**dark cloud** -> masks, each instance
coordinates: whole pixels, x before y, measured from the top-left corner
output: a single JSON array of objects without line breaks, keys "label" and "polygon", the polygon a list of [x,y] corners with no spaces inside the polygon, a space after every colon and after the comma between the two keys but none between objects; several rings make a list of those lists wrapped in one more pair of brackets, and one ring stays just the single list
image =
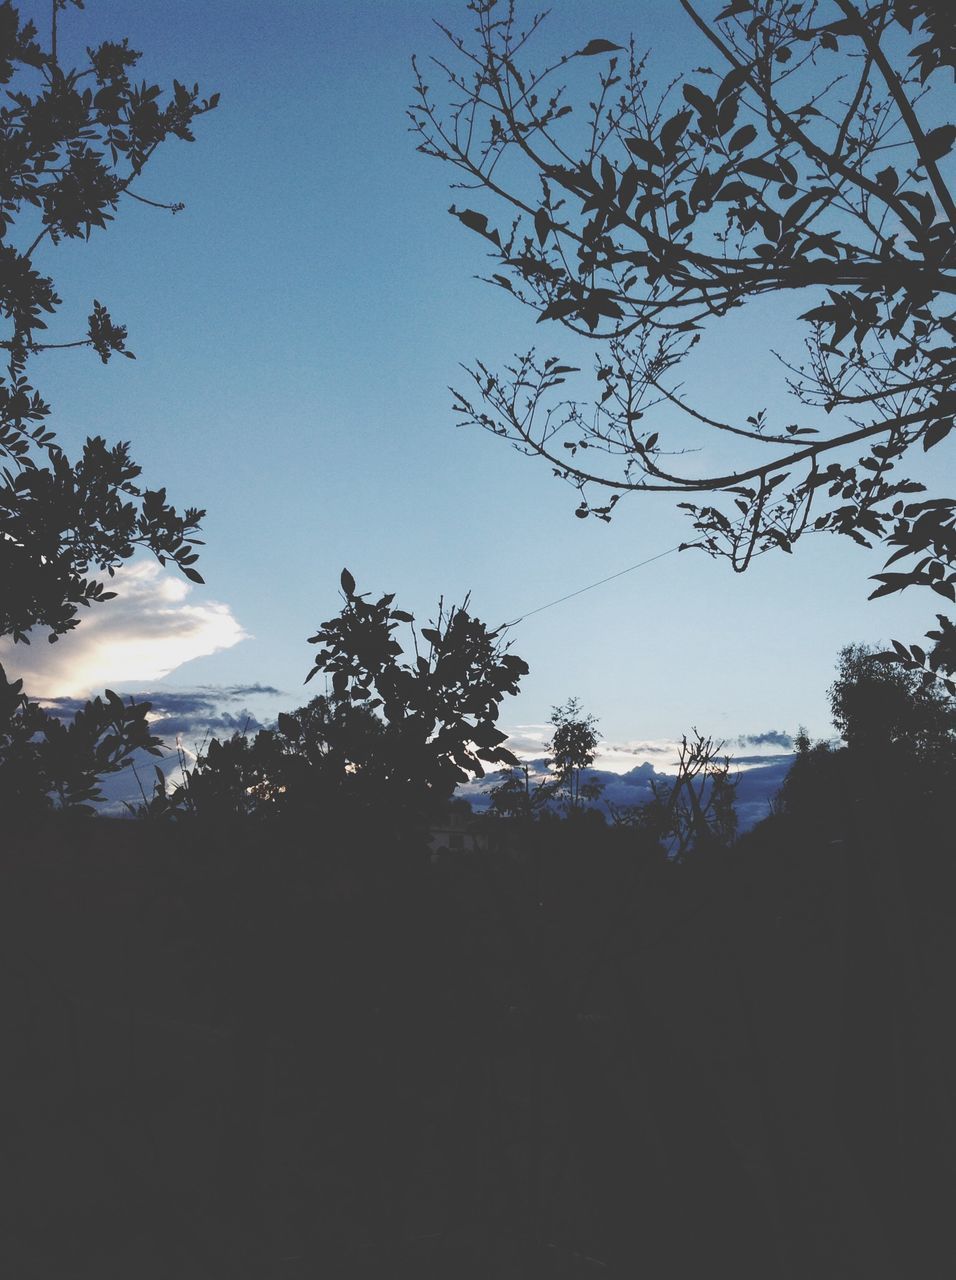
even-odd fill
[{"label": "dark cloud", "polygon": [[[230,736],[235,732],[256,732],[265,727],[262,721],[245,706],[230,711],[222,705],[243,701],[248,696],[270,697],[281,696],[281,691],[271,686],[253,684],[226,686],[205,686],[192,690],[154,690],[122,695],[125,699],[131,699],[137,703],[149,703],[151,707],[151,725],[153,732],[171,744],[181,738],[190,743],[207,739],[212,736]],[[69,721],[85,703],[85,699],[61,697],[43,700],[53,714]]]},{"label": "dark cloud", "polygon": [[235,715],[225,712],[218,715],[166,716],[152,722],[151,727],[154,733],[163,738],[182,738],[201,730],[205,736],[230,735],[236,732],[245,733],[254,733],[266,727],[247,709],[243,709]]},{"label": "dark cloud", "polygon": [[730,755],[731,767],[742,766],[746,767],[768,765],[772,764],[783,758],[790,760],[794,754],[790,752],[785,757],[777,754]]},{"label": "dark cloud", "polygon": [[237,700],[252,696],[282,696],[283,691],[274,687],[257,683],[249,684],[225,686],[198,686],[201,691],[209,693],[216,701]]},{"label": "dark cloud", "polygon": [[740,735],[737,740],[737,744],[742,747],[775,746],[790,751],[793,747],[793,737],[784,731],[770,730],[762,733]]}]

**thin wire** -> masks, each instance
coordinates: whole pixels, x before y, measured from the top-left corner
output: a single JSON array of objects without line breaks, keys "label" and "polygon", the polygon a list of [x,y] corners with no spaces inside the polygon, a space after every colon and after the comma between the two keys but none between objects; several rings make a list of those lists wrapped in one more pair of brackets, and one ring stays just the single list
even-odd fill
[{"label": "thin wire", "polygon": [[617,572],[531,610],[509,622],[504,624],[504,628],[510,628],[532,616],[567,601],[652,563],[693,544],[682,543]]}]

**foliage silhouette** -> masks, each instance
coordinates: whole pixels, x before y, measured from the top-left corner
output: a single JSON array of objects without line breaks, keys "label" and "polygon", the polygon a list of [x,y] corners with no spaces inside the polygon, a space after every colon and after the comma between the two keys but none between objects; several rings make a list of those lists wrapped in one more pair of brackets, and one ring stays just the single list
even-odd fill
[{"label": "foliage silhouette", "polygon": [[[484,775],[485,765],[517,765],[516,757],[502,745],[508,736],[496,726],[500,703],[507,694],[515,694],[528,665],[503,645],[500,631],[491,631],[469,612],[469,601],[449,609],[440,601],[437,619],[419,631],[411,614],[394,607],[391,593],[374,600],[356,592],[353,576],[345,569],[341,575],[344,603],[341,614],[323,624],[308,643],[320,646],[305,682],[323,672],[331,690],[291,714],[280,714],[275,729],[260,731],[251,743],[240,733],[225,742],[214,740],[170,796],[164,779],[158,779],[154,808],[184,808],[203,815],[225,811],[234,815],[271,814],[335,805],[353,812],[368,808],[418,820],[435,815],[449,800],[459,782]],[[401,625],[410,635],[410,653],[395,638]]]},{"label": "foliage silhouette", "polygon": [[928,823],[930,829],[936,828],[938,799],[950,791],[956,778],[956,700],[937,683],[927,685],[917,670],[908,670],[872,646],[857,644],[844,647],[838,656],[837,675],[828,692],[833,722],[845,745],[841,749],[825,740],[812,744],[804,729],[796,737],[797,756],[780,792],[779,805],[785,813],[827,827],[835,838],[843,838],[860,820],[860,815],[877,810],[888,819],[892,812],[902,824],[914,825],[928,812],[935,815]]},{"label": "foliage silhouette", "polygon": [[[882,540],[908,567],[881,574],[874,596],[924,584],[950,601],[956,598],[953,499],[916,497],[925,486],[895,473],[907,453],[934,449],[949,435],[954,422],[956,205],[947,180],[956,126],[922,124],[917,109],[935,77],[952,75],[955,59],[949,8],[924,0],[873,4],[734,0],[716,12],[679,0],[685,16],[709,44],[716,63],[655,97],[646,74],[647,58],[602,38],[533,71],[527,63],[543,13],[519,25],[514,0],[473,0],[474,40],[439,25],[453,47],[451,60],[432,59],[449,92],[444,104],[416,65],[415,101],[409,113],[420,151],[453,167],[461,189],[483,191],[513,222],[498,229],[486,214],[453,205],[450,212],[489,243],[498,269],[490,279],[538,315],[599,343],[596,404],[560,397],[578,369],[532,350],[501,373],[476,363],[470,394],[455,392],[456,413],[547,463],[581,495],[576,515],[607,520],[625,493],[666,492],[683,498],[701,547],[744,572],[756,554],[791,546],[807,530],[838,532],[866,545]],[[797,422],[775,421],[757,406],[743,421],[723,416],[709,389],[694,403],[677,380],[683,363],[711,327],[732,311],[767,296],[808,326],[804,361],[782,363],[782,382],[798,403]],[[579,59],[594,59],[601,69],[583,114],[560,77],[577,75]],[[736,451],[729,466],[694,471],[692,454],[719,441]],[[936,670],[953,672],[953,654],[947,648]],[[702,504],[701,493],[726,500],[718,505]]]},{"label": "foliage silhouette", "polygon": [[125,766],[138,748],[159,756],[158,740],[150,731],[146,715],[150,704],[125,703],[111,690],[85,704],[67,725],[24,695],[21,680],[10,682],[0,665],[0,806],[8,821],[34,820],[54,805],[80,813],[92,814],[94,803],[102,798],[97,779]]},{"label": "foliage silhouette", "polygon": [[550,753],[546,763],[550,775],[532,784],[529,765],[519,763],[505,774],[504,778],[489,789],[492,811],[499,815],[525,819],[539,818],[562,807],[568,812],[579,813],[586,802],[598,798],[603,786],[594,780],[582,781],[581,772],[592,764],[599,736],[596,730],[597,719],[590,715],[583,715],[579,700],[571,697],[565,705],[554,707],[550,721],[555,733],[544,749]]},{"label": "foliage silhouette", "polygon": [[731,847],[737,835],[737,816],[734,801],[738,779],[731,776],[731,762],[729,757],[721,755],[724,745],[694,729],[691,741],[684,735],[679,749],[676,776],[672,784],[651,780],[653,799],[645,805],[611,809],[615,824],[640,830],[660,844],[670,858],[680,862],[692,853]]},{"label": "foliage silhouette", "polygon": [[[53,0],[49,49],[42,46],[34,23],[22,21],[18,9],[7,0],[0,7],[0,84],[8,91],[0,112],[0,308],[8,326],[0,345],[8,355],[7,371],[0,384],[0,634],[28,644],[32,629],[47,629],[50,643],[78,625],[78,611],[116,595],[93,576],[98,570],[109,575],[140,546],[198,583],[196,535],[203,512],[191,507],[181,514],[168,503],[165,489],[144,487],[126,441],[110,446],[99,436],[87,439],[80,457],[71,463],[47,424],[51,409],[25,375],[29,358],[40,352],[67,347],[90,347],[105,364],[116,354],[134,358],[126,346],[127,331],[98,299],[92,302],[86,334],[66,341],[43,341],[40,336],[61,303],[52,278],[34,265],[39,252],[106,228],[125,198],[158,205],[133,189],[158,148],[173,137],[192,142],[194,120],[217,106],[218,94],[206,99],[176,80],[164,101],[161,87],[130,79],[141,55],[122,40],[87,50],[88,63],[68,70],[57,55],[57,22],[65,0]],[[31,730],[46,734],[44,753],[26,752],[37,768],[33,783],[18,782],[15,788],[43,789],[67,806],[95,796],[94,773],[121,767],[135,746],[156,747],[144,727],[145,707],[118,712],[114,694],[87,704],[81,727],[67,730],[31,704],[3,676],[9,712],[4,742],[29,743]],[[3,766],[12,776],[20,767],[4,755]],[[175,213],[182,204],[158,204]]]},{"label": "foliage silhouette", "polygon": [[585,801],[596,799],[600,791],[600,785],[592,781],[582,781],[582,772],[593,763],[595,750],[599,740],[596,718],[592,715],[584,715],[578,698],[571,698],[565,704],[553,708],[551,719],[554,734],[546,749],[549,753],[548,767],[556,775],[559,793],[563,794],[569,810],[575,812],[580,809]]},{"label": "foliage silhouette", "polygon": [[[335,754],[360,766],[331,773],[327,804],[293,813],[273,786],[240,822],[185,822],[177,829],[121,823],[49,824],[59,840],[4,851],[5,892],[0,900],[6,1004],[28,1029],[0,1071],[37,1155],[10,1184],[0,1266],[8,1274],[118,1273],[147,1247],[171,1273],[198,1260],[212,1276],[260,1277],[287,1240],[308,1272],[346,1277],[641,1274],[680,1280],[730,1266],[742,1280],[790,1280],[796,1275],[933,1276],[951,1243],[952,1103],[953,864],[949,831],[952,789],[861,788],[866,749],[820,750],[821,778],[842,801],[834,816],[783,812],[712,857],[666,859],[650,831],[587,820],[487,825],[498,835],[478,857],[401,858],[424,840],[392,811],[388,789],[369,786],[370,822],[358,797],[365,763],[390,735],[382,702],[348,744],[335,744],[351,707],[378,697],[368,680],[368,699],[324,694],[282,721],[263,760],[307,794],[321,795],[324,763]],[[354,621],[324,626],[354,680],[405,658],[381,650],[395,609],[365,600],[382,625],[353,666]],[[687,745],[685,773],[703,810],[700,761],[720,750],[697,734]],[[77,1159],[87,1172],[91,1202],[78,1205],[75,1179],[51,1179],[48,1167]],[[872,683],[872,671],[843,657],[837,682]],[[336,829],[334,794],[351,784],[347,828]],[[348,579],[344,612],[362,598]],[[215,768],[227,779],[228,742]],[[104,1108],[99,1090],[127,1100]],[[102,1158],[81,1163],[95,1141]]]},{"label": "foliage silhouette", "polygon": [[870,752],[899,750],[925,763],[956,752],[956,701],[935,685],[924,685],[916,673],[903,669],[872,648],[862,645],[850,645],[840,651],[837,678],[829,690],[833,723],[850,750]]}]

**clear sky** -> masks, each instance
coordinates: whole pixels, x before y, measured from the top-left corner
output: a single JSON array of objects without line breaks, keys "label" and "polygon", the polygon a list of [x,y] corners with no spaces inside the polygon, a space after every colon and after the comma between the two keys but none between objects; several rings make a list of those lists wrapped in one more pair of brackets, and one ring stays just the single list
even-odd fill
[{"label": "clear sky", "polygon": [[[37,357],[30,374],[55,410],[54,424],[72,451],[89,432],[129,440],[150,484],[164,484],[176,504],[207,507],[201,589],[139,564],[120,581],[123,596],[57,645],[16,656],[36,692],[78,694],[107,682],[128,692],[267,685],[280,695],[249,694],[248,704],[262,719],[307,700],[308,636],[339,608],[339,571],[347,565],[362,590],[396,592],[398,604],[420,616],[471,591],[474,612],[491,624],[504,621],[688,539],[690,527],[666,499],[622,501],[611,525],[574,519],[575,493],[491,436],[454,427],[448,384],[462,383],[459,363],[478,357],[493,365],[537,342],[564,356],[573,353],[559,326],[533,326],[534,316],[474,277],[488,268],[480,240],[447,214],[449,172],[416,152],[404,110],[411,100],[410,57],[442,51],[432,17],[463,27],[469,17],[461,0],[203,0],[88,0],[85,14],[70,8],[61,21],[61,50],[124,36],[145,53],[143,74],[167,84],[174,76],[223,95],[218,111],[199,121],[195,145],[171,142],[142,181],[142,195],[187,203],[176,217],[128,202],[106,234],[42,253],[65,301],[55,334],[68,338],[98,297],[128,329],[137,360],[102,365],[86,350]],[[832,537],[803,540],[794,556],[766,556],[741,577],[696,551],[672,556],[525,621],[514,630],[514,648],[532,667],[521,694],[504,709],[504,726],[540,726],[553,705],[577,694],[613,744],[673,738],[693,725],[727,739],[805,724],[818,736],[830,734],[825,694],[839,647],[849,642],[922,637],[936,604],[917,593],[869,603],[867,578],[884,558]],[[649,67],[662,80],[707,58],[673,0],[556,0],[542,45],[571,51],[597,36],[623,43],[631,31],[658,52]],[[697,365],[697,385],[736,410],[772,407],[779,374],[766,350],[772,315],[744,315]],[[952,467],[932,481],[941,492],[952,487]],[[47,4],[21,7],[47,22]]]}]

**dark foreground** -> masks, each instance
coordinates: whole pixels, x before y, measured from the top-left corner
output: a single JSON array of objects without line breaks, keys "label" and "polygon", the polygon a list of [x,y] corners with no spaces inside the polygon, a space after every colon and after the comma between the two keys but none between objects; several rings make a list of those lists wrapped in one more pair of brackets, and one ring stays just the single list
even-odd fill
[{"label": "dark foreground", "polygon": [[877,818],[861,819],[842,839],[776,822],[728,853],[675,868],[615,833],[563,824],[506,838],[496,853],[449,855],[436,864],[386,830],[312,835],[248,828],[215,832],[101,821],[22,834],[0,858],[0,1002],[4,1031],[0,1068],[0,1275],[26,1280],[302,1280],[313,1277],[513,1278],[586,1276],[680,1280],[729,1274],[739,1280],[948,1280],[956,1271],[953,1237],[956,1078],[954,876],[938,820],[904,836]]}]

